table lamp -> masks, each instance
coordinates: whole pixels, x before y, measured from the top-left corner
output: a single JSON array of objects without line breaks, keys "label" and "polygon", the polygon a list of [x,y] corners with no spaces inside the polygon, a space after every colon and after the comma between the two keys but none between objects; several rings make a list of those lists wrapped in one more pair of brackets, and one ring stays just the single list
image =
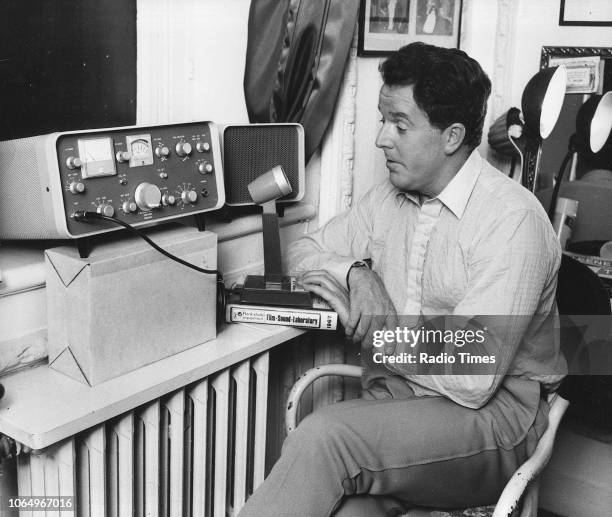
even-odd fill
[{"label": "table lamp", "polygon": [[[488,134],[489,145],[498,152],[511,156],[517,151],[521,159],[521,183],[533,192],[535,185],[535,173],[529,178],[524,172],[526,160],[524,154],[539,153],[541,141],[550,135],[558,120],[566,92],[567,74],[566,67],[562,66],[542,69],[531,78],[524,89],[521,102],[521,111],[517,108],[512,108],[498,118],[491,127]],[[516,142],[520,140],[525,150],[523,152]]]},{"label": "table lamp", "polygon": [[555,180],[556,181],[548,210],[548,214],[551,221],[553,220],[559,192],[565,170],[574,153],[590,151],[597,154],[602,149],[610,137],[612,130],[612,90],[602,95],[593,95],[580,107],[576,119],[576,131],[570,138],[568,144],[568,151],[562,162],[561,166]]}]

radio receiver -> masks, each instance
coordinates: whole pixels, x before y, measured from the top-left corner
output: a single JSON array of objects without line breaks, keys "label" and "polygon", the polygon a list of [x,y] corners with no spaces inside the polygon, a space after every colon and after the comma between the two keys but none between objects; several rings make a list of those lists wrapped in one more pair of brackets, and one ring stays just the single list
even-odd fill
[{"label": "radio receiver", "polygon": [[191,215],[200,218],[199,223],[203,226],[201,213],[222,207],[225,200],[221,155],[217,128],[211,121],[157,126],[129,127],[65,132],[0,142],[0,239],[64,239],[88,237],[118,229],[98,221],[85,223],[74,219],[77,211],[92,211],[116,218],[135,227],[163,222]]}]

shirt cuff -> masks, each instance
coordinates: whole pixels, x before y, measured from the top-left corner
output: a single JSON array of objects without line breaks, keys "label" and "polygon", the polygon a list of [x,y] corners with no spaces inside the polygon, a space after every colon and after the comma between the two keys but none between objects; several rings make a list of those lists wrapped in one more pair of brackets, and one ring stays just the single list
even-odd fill
[{"label": "shirt cuff", "polygon": [[335,279],[343,286],[348,290],[348,286],[346,281],[348,272],[351,267],[358,259],[350,258],[345,259],[347,260],[335,261],[331,261],[325,264],[324,269],[330,273],[334,279]]}]

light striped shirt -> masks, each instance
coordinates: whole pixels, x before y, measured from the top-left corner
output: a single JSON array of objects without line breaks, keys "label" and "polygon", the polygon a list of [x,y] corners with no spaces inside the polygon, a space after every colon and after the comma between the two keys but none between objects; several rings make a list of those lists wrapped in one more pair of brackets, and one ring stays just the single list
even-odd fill
[{"label": "light striped shirt", "polygon": [[[503,350],[491,375],[416,375],[401,365],[387,365],[393,372],[402,374],[416,395],[441,394],[467,407],[480,407],[494,394],[506,374],[536,380],[546,387],[555,387],[566,372],[565,360],[560,353],[558,336],[554,325],[557,312],[555,294],[561,250],[544,210],[531,193],[487,163],[475,150],[437,198],[423,199],[416,193],[399,192],[388,180],[372,188],[350,210],[337,216],[320,229],[296,241],[290,248],[289,265],[293,275],[315,269],[326,269],[343,285],[351,263],[371,257],[373,270],[380,276],[398,313],[413,316],[426,315],[499,315],[508,318],[509,324],[502,334]],[[400,344],[394,353],[403,351]]]}]

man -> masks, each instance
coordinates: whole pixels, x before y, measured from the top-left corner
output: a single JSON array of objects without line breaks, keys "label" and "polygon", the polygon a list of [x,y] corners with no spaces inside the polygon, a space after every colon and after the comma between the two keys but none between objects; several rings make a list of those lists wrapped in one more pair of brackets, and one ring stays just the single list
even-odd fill
[{"label": "man", "polygon": [[[378,98],[382,121],[375,144],[384,151],[390,178],[369,191],[353,208],[293,245],[290,259],[306,288],[328,300],[338,312],[348,338],[361,343],[363,398],[330,406],[307,417],[286,440],[282,455],[265,482],[247,503],[242,516],[355,516],[399,515],[409,507],[458,508],[494,502],[514,470],[528,456],[547,424],[547,406],[541,393],[554,388],[566,370],[554,336],[556,274],[560,263],[560,248],[545,213],[531,194],[485,162],[475,150],[481,139],[490,82],[478,63],[461,51],[416,43],[401,48],[380,66],[384,82]],[[388,358],[427,348],[425,341],[392,339],[381,349],[375,338],[403,324],[417,330],[426,316],[467,317],[487,338],[470,349],[490,352],[494,363],[480,375],[422,375],[433,371],[426,365],[394,363]],[[469,351],[456,339],[444,348]],[[478,316],[494,315],[478,328]],[[360,260],[371,259],[370,270]]]}]

